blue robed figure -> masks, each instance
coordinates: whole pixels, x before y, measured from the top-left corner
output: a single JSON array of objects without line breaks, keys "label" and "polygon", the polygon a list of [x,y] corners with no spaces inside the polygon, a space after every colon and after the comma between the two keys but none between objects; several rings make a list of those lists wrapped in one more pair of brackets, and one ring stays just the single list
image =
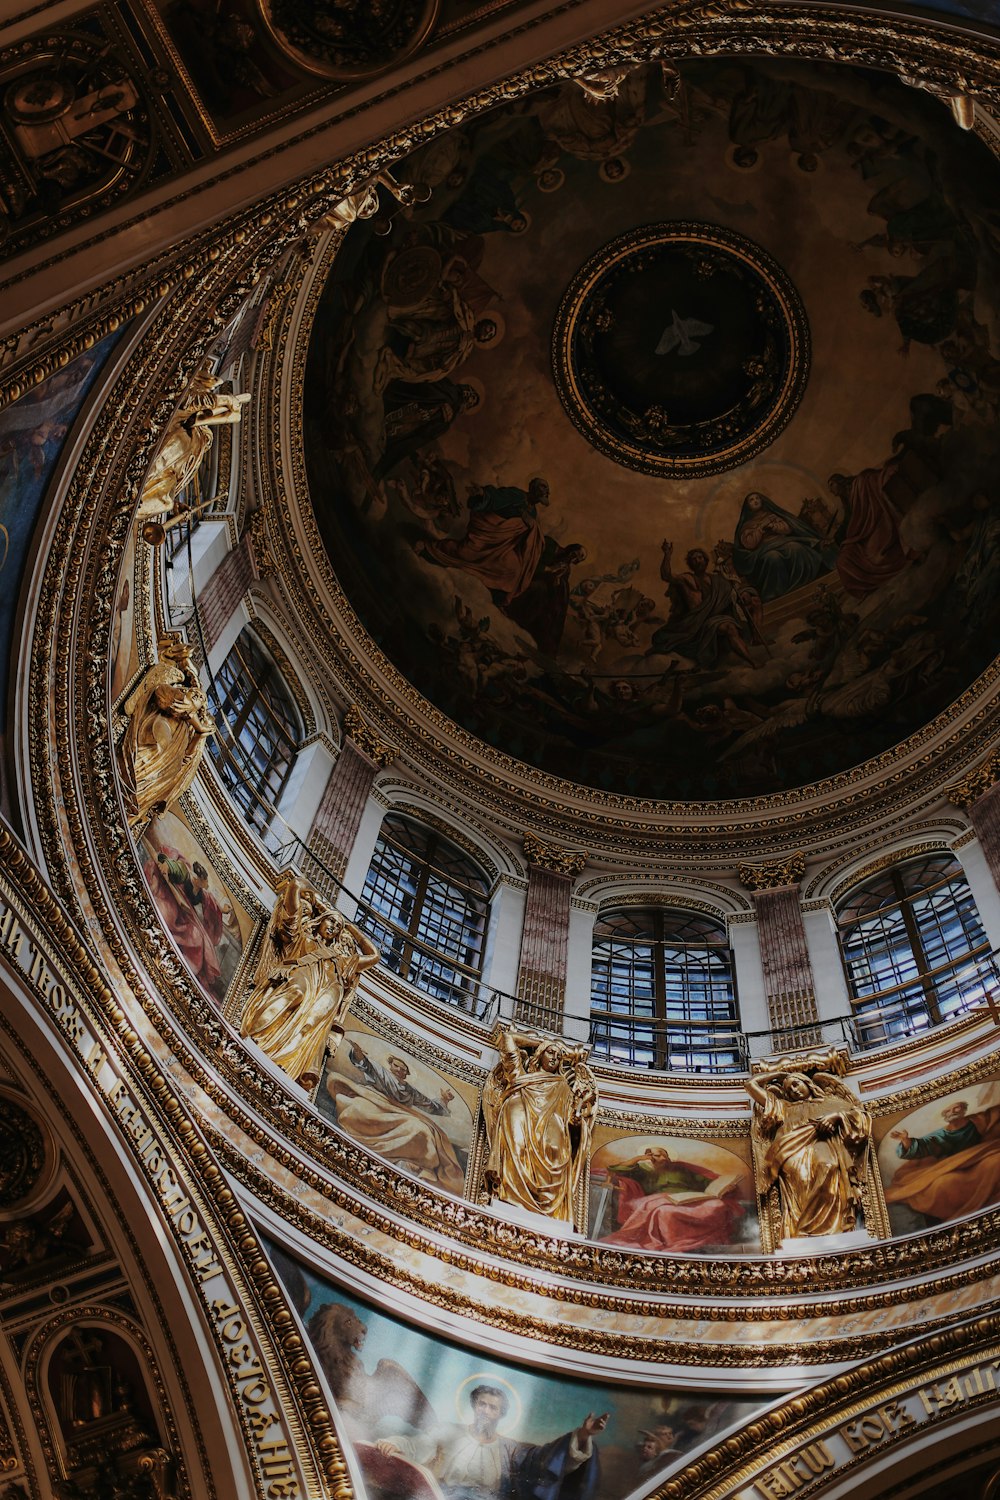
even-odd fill
[{"label": "blue robed figure", "polygon": [[800,517],[795,516],[760,492],[751,492],[745,497],[735,532],[732,560],[735,570],[755,588],[764,602],[780,597],[811,582],[835,566],[837,549],[824,540],[812,526]]}]

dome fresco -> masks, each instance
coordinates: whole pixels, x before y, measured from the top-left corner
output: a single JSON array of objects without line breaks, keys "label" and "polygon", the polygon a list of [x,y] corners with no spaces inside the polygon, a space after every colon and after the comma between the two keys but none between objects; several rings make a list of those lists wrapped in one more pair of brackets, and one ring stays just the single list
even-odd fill
[{"label": "dome fresco", "polygon": [[479,739],[542,770],[607,791],[677,800],[769,794],[846,771],[914,734],[968,687],[994,656],[1000,504],[997,488],[997,163],[978,138],[960,131],[941,102],[884,75],[824,64],[708,60],[636,70],[603,99],[569,81],[454,128],[408,158],[397,176],[431,188],[427,200],[356,223],[336,257],[313,326],[306,373],[304,436],[312,504],[336,577],[370,637],[421,693]]}]

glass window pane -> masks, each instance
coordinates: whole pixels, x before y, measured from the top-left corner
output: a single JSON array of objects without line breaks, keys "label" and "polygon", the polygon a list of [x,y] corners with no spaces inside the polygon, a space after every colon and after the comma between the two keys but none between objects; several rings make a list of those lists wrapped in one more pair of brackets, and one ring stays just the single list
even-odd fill
[{"label": "glass window pane", "polygon": [[209,690],[209,702],[218,729],[207,745],[224,782],[249,822],[260,830],[267,829],[292,769],[302,731],[300,716],[280,673],[249,629],[245,629],[220,668]]},{"label": "glass window pane", "polygon": [[595,1053],[632,1066],[690,1070],[738,1069],[743,1067],[732,959],[724,926],[706,915],[667,908],[628,908],[602,913],[595,927],[592,955],[591,1035]]},{"label": "glass window pane", "polygon": [[396,814],[386,816],[365,882],[362,900],[370,915],[365,925],[382,949],[388,966],[439,1000],[467,1008],[476,1003],[488,917],[488,879],[471,858],[444,836]]},{"label": "glass window pane", "polygon": [[984,987],[993,983],[988,941],[961,866],[950,851],[938,851],[880,873],[851,893],[839,909],[840,938],[848,985],[856,1007],[858,1038],[862,1046],[881,1045],[894,1038],[914,1034],[983,1001]]}]

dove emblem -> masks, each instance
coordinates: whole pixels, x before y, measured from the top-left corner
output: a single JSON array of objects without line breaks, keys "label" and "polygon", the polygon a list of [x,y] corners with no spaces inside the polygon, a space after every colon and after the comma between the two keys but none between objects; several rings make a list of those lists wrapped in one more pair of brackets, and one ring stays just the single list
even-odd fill
[{"label": "dove emblem", "polygon": [[672,308],[672,323],[666,327],[655,349],[655,355],[666,355],[675,351],[682,356],[691,356],[702,346],[696,340],[703,338],[714,331],[714,326],[695,319],[682,319]]}]

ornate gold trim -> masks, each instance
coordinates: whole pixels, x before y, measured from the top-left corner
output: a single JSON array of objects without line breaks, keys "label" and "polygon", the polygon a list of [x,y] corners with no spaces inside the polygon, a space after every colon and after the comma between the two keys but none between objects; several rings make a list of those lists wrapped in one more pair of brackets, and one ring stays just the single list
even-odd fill
[{"label": "ornate gold trim", "polygon": [[[999,1349],[994,1318],[983,1315],[974,1321],[946,1328],[930,1338],[896,1348],[857,1365],[835,1377],[789,1397],[783,1404],[757,1417],[673,1475],[651,1494],[650,1500],[718,1500],[746,1492],[758,1474],[776,1464],[810,1439],[821,1440],[834,1427],[877,1406],[884,1413],[898,1411],[899,1401],[917,1381],[944,1380],[988,1359],[995,1365]],[[838,1480],[860,1464],[860,1456],[882,1456],[882,1444],[872,1454],[867,1441],[856,1450],[858,1456],[837,1467]],[[981,1384],[982,1398],[971,1397],[970,1405],[997,1398],[995,1383]],[[759,1495],[769,1493],[755,1485]],[[892,1425],[882,1435],[892,1434]]]},{"label": "ornate gold trim", "polygon": [[[211,1142],[254,1198],[297,1228],[304,1237],[365,1274],[473,1323],[606,1358],[697,1367],[756,1368],[827,1364],[857,1359],[861,1340],[867,1349],[892,1347],[917,1325],[911,1315],[902,1326],[814,1340],[715,1342],[699,1338],[627,1333],[622,1326],[607,1326],[615,1317],[678,1322],[761,1326],[761,1331],[795,1320],[836,1318],[918,1303],[934,1295],[996,1279],[996,1267],[970,1267],[925,1287],[906,1286],[848,1295],[838,1301],[783,1302],[785,1261],[757,1258],[739,1264],[752,1273],[757,1289],[756,1300],[733,1303],[733,1262],[707,1261],[714,1291],[710,1304],[693,1307],[687,1300],[645,1300],[642,1296],[585,1290],[565,1284],[572,1271],[564,1268],[562,1278],[529,1277],[510,1266],[476,1262],[461,1253],[443,1256],[452,1272],[465,1272],[485,1282],[479,1296],[464,1288],[455,1274],[445,1286],[433,1272],[425,1278],[408,1269],[398,1250],[379,1250],[371,1240],[358,1241],[335,1214],[309,1208],[268,1173],[227,1148],[223,1137],[209,1128]],[[592,1310],[601,1315],[597,1326],[580,1325],[564,1318],[524,1312],[491,1294],[490,1283]],[[406,1234],[400,1240],[408,1249],[443,1258],[431,1240]],[[494,1218],[492,1222],[498,1250],[512,1244],[514,1226]],[[929,1336],[949,1322],[952,1313],[919,1323],[921,1334]],[[356,1215],[357,1202],[329,1197],[335,1209]],[[1000,1306],[1000,1297],[989,1297],[982,1307]],[[311,1180],[307,1184],[321,1194],[323,1189]]]},{"label": "ornate gold trim", "polygon": [[770,890],[798,885],[804,877],[806,860],[804,852],[798,851],[785,857],[766,861],[758,865],[740,864],[738,868],[739,879],[745,888],[753,892]]},{"label": "ornate gold trim", "polygon": [[379,737],[377,733],[366,723],[357,704],[351,702],[345,710],[341,727],[344,738],[349,738],[359,751],[377,767],[383,769],[392,764],[398,753],[395,747]]},{"label": "ornate gold trim", "polygon": [[993,787],[1000,778],[1000,750],[996,750],[984,761],[947,789],[945,794],[950,802],[967,812],[975,802]]},{"label": "ornate gold trim", "polygon": [[[319,1138],[315,1119],[286,1091],[258,1073],[209,1005],[195,994],[182,968],[151,925],[151,906],[140,890],[108,767],[108,746],[93,734],[107,719],[105,668],[116,563],[121,554],[123,530],[115,499],[140,480],[150,445],[139,442],[135,453],[103,453],[99,435],[88,447],[70,486],[39,601],[39,671],[31,686],[32,775],[45,852],[62,901],[96,932],[95,915],[109,949],[153,1025],[160,1028],[206,1098],[262,1149],[282,1154],[290,1169],[304,1176],[300,1157],[283,1143],[287,1138],[311,1155]],[[844,1257],[841,1263],[815,1258],[783,1270],[780,1283],[754,1267],[726,1261],[693,1267],[680,1260],[605,1253],[512,1230],[498,1245],[495,1221],[387,1171],[374,1172],[370,1156],[321,1141],[348,1184],[338,1190],[356,1213],[359,1193],[377,1191],[402,1211],[486,1255],[509,1254],[556,1275],[615,1278],[630,1285],[667,1284],[715,1295],[727,1276],[749,1296],[764,1289],[781,1292],[894,1280],[901,1274],[920,1274],[954,1257],[955,1227],[889,1248],[892,1253]],[[279,206],[286,219],[274,241],[265,247],[278,200],[260,210],[262,233],[251,216],[243,220],[244,246],[223,237],[220,258],[232,255],[230,264],[205,263],[151,337],[106,422],[121,417],[124,431],[135,430],[147,414],[166,420],[149,383],[165,370],[189,367],[200,348],[177,354],[193,335],[201,342],[252,281],[252,276],[301,231],[293,217],[300,211],[317,217],[325,199],[313,202],[304,189],[288,194]],[[714,49],[763,50],[733,0],[702,16]],[[960,1231],[961,1244],[971,1255],[996,1252],[1000,1214],[986,1214]],[[935,749],[928,749],[922,766],[886,778],[893,795],[912,806],[916,771],[940,778]],[[731,808],[711,832],[735,840],[761,837],[761,822],[739,820],[757,807]],[[650,809],[656,816],[625,831],[650,848],[661,847],[670,807]],[[478,108],[559,76],[565,61],[478,99]],[[996,705],[979,706],[962,732],[964,756],[993,723]],[[415,765],[439,772],[443,761],[432,744],[426,755],[415,733],[406,742]],[[877,26],[851,44],[868,66],[882,59]],[[610,814],[596,797],[589,808],[572,815],[600,831]],[[676,31],[676,47],[712,50],[703,37],[693,34],[690,20]],[[195,1160],[202,1160],[193,1128],[178,1103],[178,1130]],[[334,680],[363,680],[362,665],[345,650]],[[496,775],[488,797],[511,819],[509,785]],[[157,978],[160,995],[151,995],[133,961],[133,943]],[[566,826],[546,805],[546,786],[540,781],[532,794],[543,809],[546,832]],[[356,700],[391,710],[391,696],[384,685]],[[171,1029],[175,1016],[213,1065],[206,1069],[196,1051]],[[793,38],[806,12],[782,7],[779,15]],[[782,811],[778,837],[795,838],[795,814]],[[82,610],[79,639],[88,641],[88,655],[76,654],[74,609]],[[49,713],[54,702],[56,764],[49,762]],[[423,140],[447,123],[443,115],[414,131]],[[655,33],[675,44],[673,16]],[[100,556],[86,552],[86,536],[101,536]],[[856,14],[848,22],[841,12],[841,32],[856,35]],[[98,850],[99,871],[82,856],[91,846]],[[105,895],[104,878],[113,884],[118,913]],[[819,32],[831,13],[813,6]],[[255,1266],[253,1238],[238,1241]],[[60,792],[80,785],[83,802]],[[149,1085],[170,1089],[153,1069]],[[433,1239],[440,1260],[453,1253]],[[381,152],[402,151],[401,137]],[[260,1113],[257,1119],[241,1101],[245,1096]],[[485,781],[473,780],[480,802]],[[781,49],[795,51],[782,32]],[[479,778],[480,769],[468,760],[465,766]],[[393,1233],[400,1234],[396,1220],[386,1219]],[[760,12],[754,12],[752,27],[760,28]],[[642,32],[647,52],[652,33]],[[128,1026],[119,1006],[120,1026]]]},{"label": "ornate gold trim", "polygon": [[580,873],[587,863],[588,855],[583,851],[570,851],[548,843],[529,831],[523,833],[523,848],[529,868],[533,866],[550,873],[560,874],[571,877]]}]

